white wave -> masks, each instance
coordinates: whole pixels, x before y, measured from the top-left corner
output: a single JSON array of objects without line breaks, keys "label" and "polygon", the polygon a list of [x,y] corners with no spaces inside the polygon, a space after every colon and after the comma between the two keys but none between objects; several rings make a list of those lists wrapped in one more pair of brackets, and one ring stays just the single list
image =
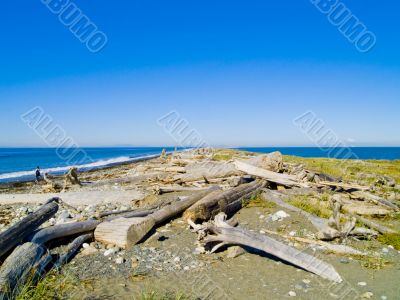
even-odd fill
[{"label": "white wave", "polygon": [[[134,158],[125,156],[106,160],[101,160],[91,163],[80,165],[74,165],[62,167],[43,169],[41,171],[42,174],[47,173],[62,173],[68,171],[70,167],[75,167],[79,169],[89,169],[93,168],[93,169],[115,164],[119,164],[132,161],[133,162],[140,159],[157,157],[159,154],[154,155],[150,155],[135,157]],[[0,180],[16,178],[25,177],[35,177],[35,170],[30,171],[22,171],[0,174]]]}]

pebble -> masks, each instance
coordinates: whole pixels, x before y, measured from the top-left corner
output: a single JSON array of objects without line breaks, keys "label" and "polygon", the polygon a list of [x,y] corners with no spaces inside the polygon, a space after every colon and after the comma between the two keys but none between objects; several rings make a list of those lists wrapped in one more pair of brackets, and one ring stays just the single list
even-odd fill
[{"label": "pebble", "polygon": [[295,236],[296,235],[296,231],[291,231],[289,234],[289,236]]},{"label": "pebble", "polygon": [[187,271],[191,269],[190,268],[189,266],[185,266],[183,269],[185,270],[183,271]]},{"label": "pebble", "polygon": [[290,216],[290,215],[286,213],[287,212],[280,210],[282,211],[279,211],[275,213],[271,216],[272,221],[281,221],[286,218]]},{"label": "pebble", "polygon": [[358,284],[357,282],[358,286],[367,286],[367,283],[365,282],[358,282]]},{"label": "pebble", "polygon": [[362,293],[361,298],[370,299],[372,298],[373,294],[372,292],[367,292],[363,294]]},{"label": "pebble", "polygon": [[289,291],[288,295],[291,297],[296,297],[297,296],[296,292],[292,291]]},{"label": "pebble", "polygon": [[236,246],[232,246],[228,248],[227,253],[227,258],[235,258],[239,256],[244,254],[245,252],[245,251],[242,247]]},{"label": "pebble", "polygon": [[341,258],[340,261],[340,263],[345,264],[349,264],[350,261],[346,258]]},{"label": "pebble", "polygon": [[181,260],[181,258],[179,257],[175,257],[174,260],[174,262],[180,262]]},{"label": "pebble", "polygon": [[387,300],[387,296],[383,295],[379,298],[381,298],[381,300]]},{"label": "pebble", "polygon": [[125,261],[125,259],[121,257],[119,257],[115,260],[116,264],[123,264]]},{"label": "pebble", "polygon": [[107,256],[105,257],[116,254],[118,252],[116,248],[113,248],[109,249],[104,252],[104,256]]},{"label": "pebble", "polygon": [[389,249],[388,248],[384,248],[383,247],[382,252],[386,254],[389,253]]}]

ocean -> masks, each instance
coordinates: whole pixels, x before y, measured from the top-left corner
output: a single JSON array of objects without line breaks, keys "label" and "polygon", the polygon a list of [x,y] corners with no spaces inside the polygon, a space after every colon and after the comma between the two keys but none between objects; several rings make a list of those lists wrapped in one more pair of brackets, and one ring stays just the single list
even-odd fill
[{"label": "ocean", "polygon": [[[80,148],[78,154],[72,155],[71,149],[63,149],[43,148],[0,148],[0,182],[10,182],[28,180],[34,179],[34,171],[37,166],[41,167],[42,173],[59,174],[66,172],[70,166],[75,165],[82,170],[94,168],[100,168],[116,164],[125,163],[146,157],[159,155],[162,151],[163,147],[115,147],[113,148]],[[353,154],[351,158],[367,159],[376,159],[393,160],[400,159],[400,147],[366,147],[342,148],[330,153],[315,147],[262,147],[256,148],[246,147],[236,149],[262,153],[267,153],[275,151],[279,151],[285,155],[292,155],[306,157],[328,157],[343,158],[350,153]],[[165,148],[168,152],[173,151],[173,148]],[[69,160],[68,157],[74,157]]]}]

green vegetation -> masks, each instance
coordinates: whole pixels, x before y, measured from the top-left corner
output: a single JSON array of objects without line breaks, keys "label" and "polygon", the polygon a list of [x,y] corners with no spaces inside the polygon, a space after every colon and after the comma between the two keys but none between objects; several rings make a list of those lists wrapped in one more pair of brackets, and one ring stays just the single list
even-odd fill
[{"label": "green vegetation", "polygon": [[329,207],[329,203],[327,201],[323,202],[313,198],[306,195],[299,195],[289,200],[288,203],[305,211],[322,218],[328,218],[330,217],[332,213]]},{"label": "green vegetation", "polygon": [[389,245],[393,246],[396,250],[400,250],[400,234],[398,233],[389,233],[381,235],[378,237],[378,241],[382,243],[382,244]]},{"label": "green vegetation", "polygon": [[191,298],[182,293],[166,293],[162,295],[153,291],[149,291],[151,292],[142,292],[140,298],[133,298],[136,300],[187,300],[191,299]]},{"label": "green vegetation", "polygon": [[341,160],[329,158],[306,158],[291,156],[285,156],[284,160],[289,163],[304,164],[306,168],[315,171],[313,172],[323,173],[337,177],[341,177],[345,180],[355,181],[361,184],[369,185],[375,182],[379,176],[386,175],[394,178],[397,183],[400,183],[400,160],[389,161],[385,160],[366,160],[362,161],[358,160]]},{"label": "green vegetation", "polygon": [[213,158],[212,159],[216,161],[226,161],[231,160],[234,156],[236,152],[232,150],[218,150],[213,154]]},{"label": "green vegetation", "polygon": [[376,270],[380,270],[387,266],[391,264],[392,263],[388,260],[382,257],[378,256],[364,256],[359,258],[360,263],[362,267],[369,269]]},{"label": "green vegetation", "polygon": [[257,194],[253,196],[249,199],[244,202],[243,205],[245,207],[254,207],[271,208],[275,208],[277,205],[273,202],[268,201],[264,200],[261,196],[261,193],[257,193]]}]

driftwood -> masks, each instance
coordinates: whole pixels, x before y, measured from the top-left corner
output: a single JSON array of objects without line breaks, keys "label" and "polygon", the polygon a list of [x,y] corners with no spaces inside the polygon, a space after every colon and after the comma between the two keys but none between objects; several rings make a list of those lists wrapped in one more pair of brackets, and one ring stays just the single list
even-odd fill
[{"label": "driftwood", "polygon": [[199,192],[198,194],[191,196],[184,200],[176,202],[161,209],[143,218],[120,218],[110,221],[104,222],[98,225],[95,231],[95,239],[98,241],[119,246],[123,248],[127,248],[136,244],[142,240],[154,227],[180,214],[185,210],[208,194],[217,189],[214,187],[206,191]]},{"label": "driftwood", "polygon": [[279,236],[286,239],[293,240],[303,243],[308,244],[321,246],[325,249],[332,252],[339,254],[340,254],[366,256],[369,254],[362,252],[358,250],[346,245],[336,244],[331,244],[326,242],[299,237],[285,235],[277,232],[272,231],[265,229],[263,229],[263,231],[269,234],[271,234]]},{"label": "driftwood", "polygon": [[93,238],[93,233],[91,232],[82,235],[76,238],[68,245],[67,249],[64,254],[62,254],[54,265],[55,268],[58,269],[70,259],[76,252],[84,242]]},{"label": "driftwood", "polygon": [[222,192],[218,191],[211,193],[202,199],[186,210],[183,216],[185,220],[189,219],[194,222],[201,221],[206,221],[210,219],[216,215],[221,212],[231,215],[242,207],[242,203],[244,199],[249,197],[265,186],[265,182],[260,182],[254,181],[254,182],[246,184],[241,185],[235,188]]},{"label": "driftwood", "polygon": [[224,178],[232,176],[239,175],[238,171],[232,163],[207,161],[207,162],[191,164],[186,166],[186,174],[182,174],[174,176],[169,182],[184,183],[207,179],[208,180],[220,178]]},{"label": "driftwood", "polygon": [[191,187],[175,186],[156,186],[155,188],[155,192],[158,194],[162,195],[163,194],[175,192],[189,192],[207,190],[208,188]]},{"label": "driftwood", "polygon": [[133,210],[129,211],[121,212],[115,215],[107,215],[109,216],[105,218],[106,221],[110,221],[119,218],[130,218],[145,217],[153,213],[158,209],[156,208],[151,208],[153,209],[139,210]]},{"label": "driftwood", "polygon": [[236,160],[234,163],[236,168],[240,171],[255,176],[260,177],[268,181],[288,187],[308,187],[308,185],[304,183],[297,180],[295,176],[284,174],[278,173],[260,168],[254,166],[239,160]]},{"label": "driftwood", "polygon": [[355,216],[356,219],[363,224],[368,227],[377,231],[382,234],[393,233],[397,233],[396,231],[391,229],[387,227],[360,216]]},{"label": "driftwood", "polygon": [[367,192],[356,191],[358,192],[352,192],[350,196],[354,198],[361,199],[365,201],[370,201],[374,203],[379,205],[379,204],[394,210],[397,211],[399,210],[399,207],[393,203],[383,198]]},{"label": "driftwood", "polygon": [[45,247],[41,245],[33,243],[28,242],[16,248],[12,253],[5,261],[1,267],[0,274],[0,299],[4,299],[13,298],[14,293],[17,292],[16,289],[19,284],[23,284],[29,277],[33,268],[41,258],[46,251]]},{"label": "driftwood", "polygon": [[323,229],[326,226],[327,220],[311,214],[287,203],[283,200],[284,195],[280,192],[270,190],[266,189],[263,189],[263,193],[261,195],[264,200],[273,202],[278,205],[291,211],[298,213],[302,215],[310,221],[315,228],[319,231]]},{"label": "driftwood", "polygon": [[333,266],[320,260],[317,258],[307,254],[264,235],[255,233],[241,228],[230,226],[226,221],[226,215],[223,213],[219,213],[215,218],[214,222],[201,226],[194,224],[195,228],[195,231],[199,232],[199,237],[202,242],[206,244],[213,243],[219,243],[212,248],[211,252],[214,252],[223,246],[228,245],[238,245],[245,246],[263,251],[276,257],[320,276],[324,278],[338,283],[342,281],[341,277],[336,271]]},{"label": "driftwood", "polygon": [[54,201],[41,206],[38,210],[37,210],[20,221],[2,233],[0,235],[0,257],[7,253],[20,243],[41,225],[52,217],[56,213],[58,209],[58,205]]},{"label": "driftwood", "polygon": [[320,181],[315,185],[320,186],[324,186],[337,187],[342,188],[346,190],[368,190],[369,188],[369,187],[352,184],[348,184],[339,182],[323,181]]},{"label": "driftwood", "polygon": [[41,230],[34,234],[32,238],[31,237],[31,242],[39,244],[43,244],[51,240],[59,238],[73,235],[94,230],[100,222],[96,220],[87,220],[89,221],[78,222],[58,225],[46,228]]}]

